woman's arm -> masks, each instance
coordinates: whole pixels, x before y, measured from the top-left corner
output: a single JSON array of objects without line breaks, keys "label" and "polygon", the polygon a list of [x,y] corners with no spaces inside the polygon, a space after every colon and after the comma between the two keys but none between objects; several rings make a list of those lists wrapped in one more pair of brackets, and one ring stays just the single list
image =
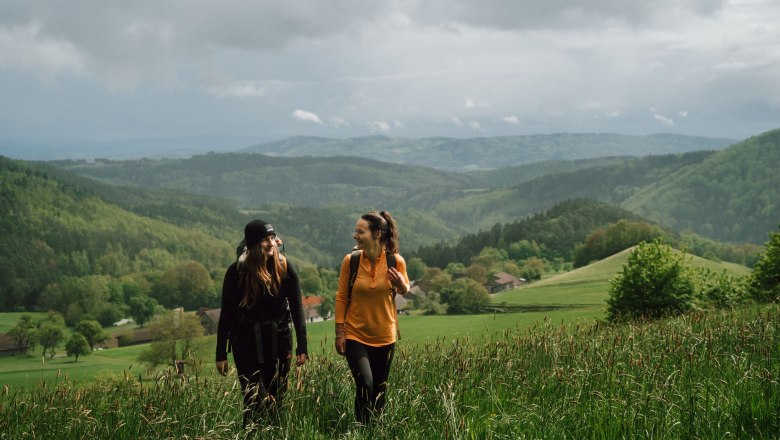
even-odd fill
[{"label": "woman's arm", "polygon": [[296,353],[299,357],[299,363],[302,355],[308,355],[305,319],[305,314],[303,308],[300,284],[297,272],[289,260],[287,260],[287,277],[283,282],[283,290],[288,300],[293,323],[295,328],[296,340]]},{"label": "woman's arm", "polygon": [[223,282],[220,316],[217,327],[216,362],[218,371],[222,374],[227,372],[227,342],[230,336],[230,332],[234,317],[233,316],[234,306],[233,308],[234,297],[238,288],[238,273],[234,262],[227,270]]},{"label": "woman's arm", "polygon": [[345,320],[348,304],[348,293],[350,262],[351,254],[347,254],[342,262],[339,278],[338,287],[335,300],[335,314],[334,318],[335,324],[335,347],[338,354],[345,355],[346,340],[343,328],[343,324]]}]

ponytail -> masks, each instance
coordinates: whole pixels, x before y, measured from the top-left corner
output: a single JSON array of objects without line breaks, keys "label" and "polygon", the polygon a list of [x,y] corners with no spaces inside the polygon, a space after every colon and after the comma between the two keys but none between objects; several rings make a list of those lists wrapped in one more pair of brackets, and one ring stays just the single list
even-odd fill
[{"label": "ponytail", "polygon": [[389,253],[395,254],[399,252],[397,226],[395,221],[389,211],[383,211],[380,212],[372,211],[361,216],[361,219],[366,220],[372,233],[380,231],[380,243],[383,243],[386,250]]}]

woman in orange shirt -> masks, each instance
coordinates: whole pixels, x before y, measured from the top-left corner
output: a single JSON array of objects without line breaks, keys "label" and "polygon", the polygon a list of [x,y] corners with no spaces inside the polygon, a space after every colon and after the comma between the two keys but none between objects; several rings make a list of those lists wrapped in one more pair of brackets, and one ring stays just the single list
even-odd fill
[{"label": "woman in orange shirt", "polygon": [[[354,236],[359,254],[359,264],[350,290],[350,253],[343,259],[336,298],[336,349],[339,354],[345,356],[356,384],[355,411],[356,420],[360,423],[367,424],[372,415],[378,415],[383,409],[390,367],[394,353],[397,330],[397,317],[394,295],[408,293],[409,285],[405,262],[398,252],[398,235],[395,222],[388,211],[372,211],[360,217],[356,223]],[[395,268],[388,264],[388,254],[395,259]]]}]

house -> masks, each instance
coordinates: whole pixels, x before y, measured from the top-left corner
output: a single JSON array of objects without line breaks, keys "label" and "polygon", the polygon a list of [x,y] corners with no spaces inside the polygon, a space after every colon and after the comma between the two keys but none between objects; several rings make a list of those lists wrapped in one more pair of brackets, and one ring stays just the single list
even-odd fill
[{"label": "house", "polygon": [[492,276],[486,287],[491,294],[512,289],[525,283],[527,281],[522,278],[518,278],[510,274],[503,272],[495,272]]},{"label": "house", "polygon": [[200,318],[200,322],[204,329],[204,334],[208,335],[216,333],[220,315],[221,311],[221,308],[200,307],[196,313],[196,316]]},{"label": "house", "polygon": [[19,348],[15,340],[6,334],[0,334],[0,356],[10,356],[24,353],[24,351]]},{"label": "house", "polygon": [[302,303],[305,317],[307,322],[314,322],[323,320],[319,313],[319,307],[322,303],[323,299],[321,296],[306,296],[302,299]]}]

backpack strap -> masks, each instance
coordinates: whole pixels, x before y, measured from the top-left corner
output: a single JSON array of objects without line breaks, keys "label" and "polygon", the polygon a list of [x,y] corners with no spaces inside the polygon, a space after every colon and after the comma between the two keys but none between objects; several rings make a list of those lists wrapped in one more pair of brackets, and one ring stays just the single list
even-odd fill
[{"label": "backpack strap", "polygon": [[[393,286],[390,291],[391,299],[392,306],[394,310],[396,322],[397,339],[401,339],[400,327],[398,317],[398,311],[395,299],[397,292],[396,288]],[[397,268],[396,259],[396,255],[393,253],[385,251],[387,264],[388,269],[393,268]]]},{"label": "backpack strap", "polygon": [[344,321],[346,322],[347,317],[348,313],[348,309],[351,302],[352,291],[355,281],[357,277],[357,273],[359,268],[360,258],[363,251],[356,250],[351,253],[350,258],[350,269],[346,303]]}]

